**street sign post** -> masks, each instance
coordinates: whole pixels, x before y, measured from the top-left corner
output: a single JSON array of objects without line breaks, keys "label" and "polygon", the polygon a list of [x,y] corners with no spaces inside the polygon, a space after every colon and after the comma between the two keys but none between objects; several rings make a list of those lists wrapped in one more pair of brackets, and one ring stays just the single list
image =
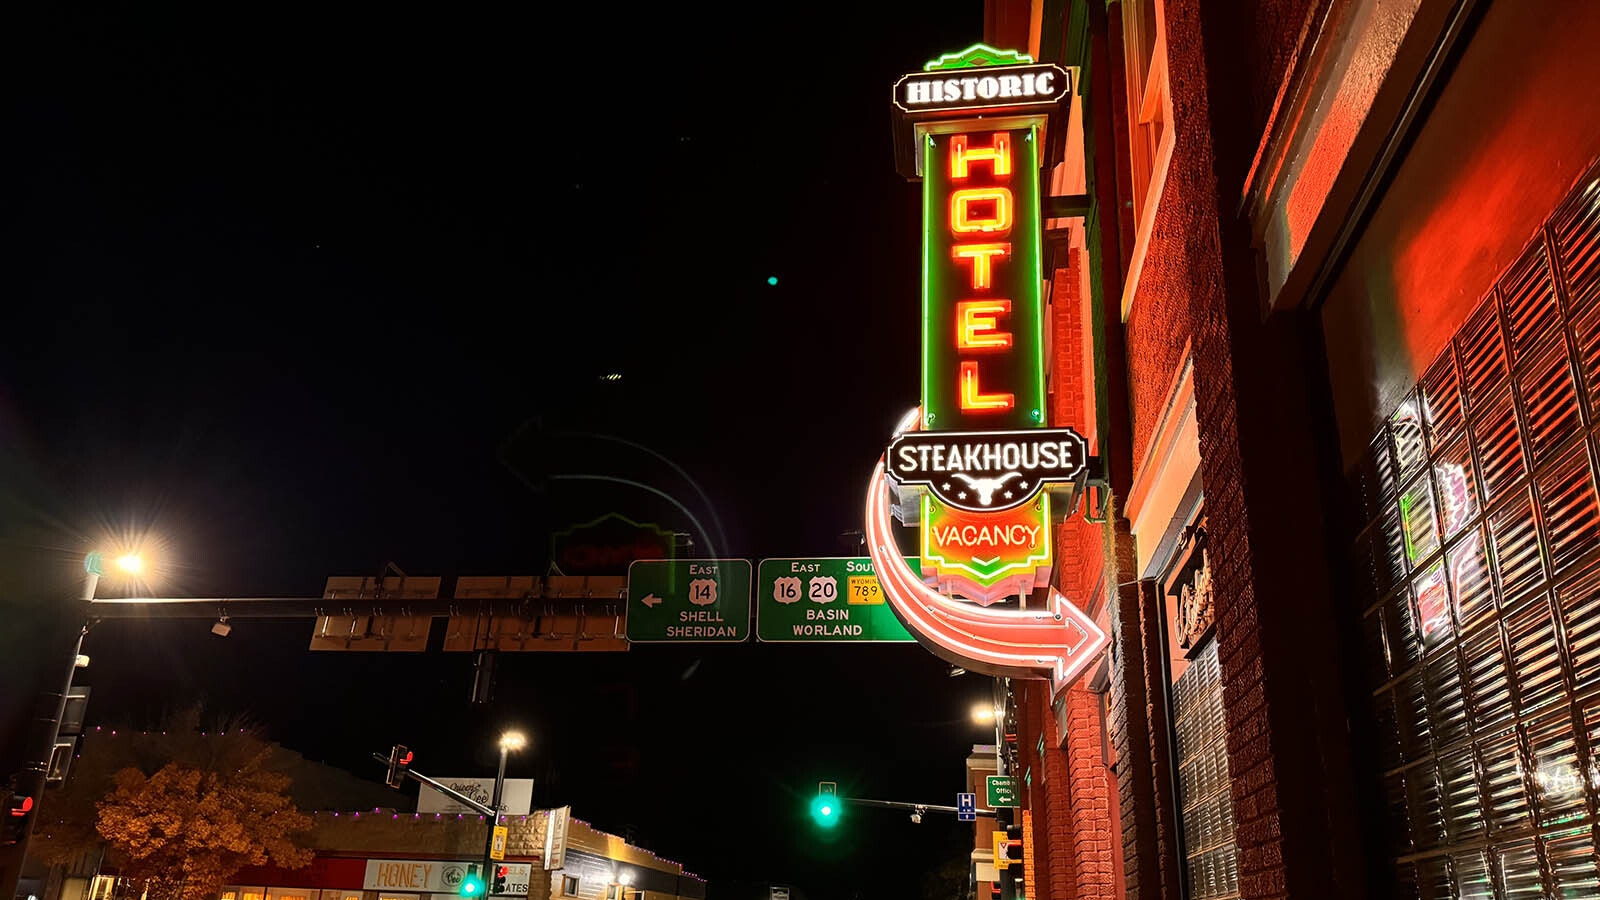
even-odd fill
[{"label": "street sign post", "polygon": [[631,643],[722,643],[746,641],[750,631],[751,562],[743,559],[687,559],[679,560],[638,560],[629,565],[626,634]]},{"label": "street sign post", "polygon": [[976,793],[958,793],[956,807],[958,821],[969,822],[975,822],[977,817],[976,808]]},{"label": "street sign post", "polygon": [[[895,616],[882,591],[869,558],[832,557],[800,559],[786,558],[761,560],[757,579],[756,620],[758,640],[765,642],[911,642],[915,640]],[[916,569],[917,560],[907,560]]]},{"label": "street sign post", "polygon": [[1016,807],[1020,805],[1018,801],[1014,782],[1011,776],[989,775],[986,778],[986,804],[989,808]]}]

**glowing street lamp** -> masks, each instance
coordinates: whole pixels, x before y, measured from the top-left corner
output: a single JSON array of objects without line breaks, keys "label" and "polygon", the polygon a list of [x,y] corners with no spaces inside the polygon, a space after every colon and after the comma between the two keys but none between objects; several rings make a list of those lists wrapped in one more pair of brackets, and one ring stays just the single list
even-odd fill
[{"label": "glowing street lamp", "polygon": [[[100,577],[107,574],[107,561],[103,553],[97,551],[86,554],[84,560],[85,579],[83,601],[93,601]],[[130,578],[139,578],[145,575],[147,567],[144,555],[136,551],[129,551],[116,555],[112,561],[115,574]]]}]

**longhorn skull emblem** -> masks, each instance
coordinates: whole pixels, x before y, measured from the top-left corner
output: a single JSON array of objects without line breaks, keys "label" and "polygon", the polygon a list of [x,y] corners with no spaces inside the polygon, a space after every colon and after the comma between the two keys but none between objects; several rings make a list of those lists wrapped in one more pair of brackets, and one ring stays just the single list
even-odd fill
[{"label": "longhorn skull emblem", "polygon": [[951,476],[961,480],[978,493],[980,504],[986,506],[991,505],[995,491],[999,490],[1011,478],[1020,477],[1020,472],[1010,472],[997,478],[979,478],[975,479],[961,472],[953,472]]}]

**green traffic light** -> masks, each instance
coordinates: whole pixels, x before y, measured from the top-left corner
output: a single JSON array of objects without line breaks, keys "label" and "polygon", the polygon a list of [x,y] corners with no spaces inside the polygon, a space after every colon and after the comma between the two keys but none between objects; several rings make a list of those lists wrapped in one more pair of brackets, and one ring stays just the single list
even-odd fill
[{"label": "green traffic light", "polygon": [[484,883],[482,878],[474,872],[465,876],[458,889],[459,896],[469,898],[481,898],[484,894]]},{"label": "green traffic light", "polygon": [[837,824],[841,813],[840,804],[836,795],[817,794],[811,802],[811,814],[818,825],[831,828]]}]

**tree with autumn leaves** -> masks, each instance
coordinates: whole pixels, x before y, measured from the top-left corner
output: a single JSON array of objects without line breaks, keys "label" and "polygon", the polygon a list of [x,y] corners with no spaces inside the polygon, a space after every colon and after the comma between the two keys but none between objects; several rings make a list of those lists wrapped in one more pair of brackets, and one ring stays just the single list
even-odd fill
[{"label": "tree with autumn leaves", "polygon": [[31,849],[45,862],[61,863],[100,846],[132,886],[132,897],[146,892],[150,900],[209,900],[244,866],[269,864],[292,869],[310,864],[314,854],[296,841],[311,825],[311,819],[296,807],[289,795],[290,776],[273,770],[274,746],[247,727],[223,725],[200,731],[201,712],[192,709],[172,718],[160,732],[93,735],[75,766],[68,787],[47,796]]}]

